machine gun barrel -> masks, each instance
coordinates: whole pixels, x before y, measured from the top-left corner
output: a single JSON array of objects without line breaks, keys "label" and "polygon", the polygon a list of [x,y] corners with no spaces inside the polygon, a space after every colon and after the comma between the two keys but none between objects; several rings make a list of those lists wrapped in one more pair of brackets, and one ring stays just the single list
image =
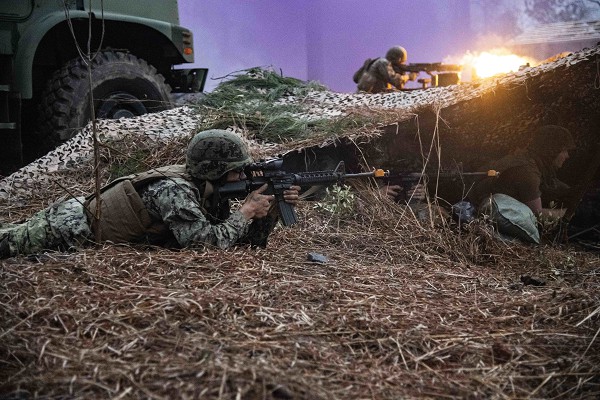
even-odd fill
[{"label": "machine gun barrel", "polygon": [[393,66],[396,73],[403,74],[410,73],[411,77],[410,80],[414,80],[418,75],[419,73],[424,72],[429,75],[429,78],[419,78],[418,81],[422,86],[423,89],[430,87],[447,86],[460,83],[460,71],[462,71],[462,65],[454,64],[446,64],[439,62],[434,63],[418,63],[404,64],[397,66]]},{"label": "machine gun barrel", "polygon": [[458,72],[462,71],[462,65],[454,64],[446,64],[439,62],[434,63],[414,63],[404,64],[397,68],[405,72],[424,72],[428,73],[435,72]]}]

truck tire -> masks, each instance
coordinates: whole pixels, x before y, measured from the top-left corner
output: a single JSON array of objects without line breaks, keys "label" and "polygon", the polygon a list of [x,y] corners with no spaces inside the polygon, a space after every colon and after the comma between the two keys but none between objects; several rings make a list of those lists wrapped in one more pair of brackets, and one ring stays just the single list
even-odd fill
[{"label": "truck tire", "polygon": [[[109,119],[138,116],[150,112],[161,111],[173,107],[169,86],[153,66],[131,54],[114,51],[104,51],[97,54],[91,64],[93,93],[96,118]],[[38,131],[39,138],[48,143],[47,147],[51,148],[70,138],[91,119],[89,103],[90,89],[87,65],[79,58],[70,61],[53,75],[42,95],[40,102],[40,119]]]}]

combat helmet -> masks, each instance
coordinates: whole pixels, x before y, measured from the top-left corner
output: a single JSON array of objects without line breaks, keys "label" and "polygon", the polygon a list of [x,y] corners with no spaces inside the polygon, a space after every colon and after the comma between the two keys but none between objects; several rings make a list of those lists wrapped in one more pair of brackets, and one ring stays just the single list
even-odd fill
[{"label": "combat helmet", "polygon": [[244,140],[234,133],[229,131],[214,129],[199,132],[193,137],[188,146],[186,158],[186,170],[192,177],[202,180],[217,180],[230,171],[238,168],[242,168],[248,165],[253,161],[249,154],[248,148]]},{"label": "combat helmet", "polygon": [[399,46],[394,46],[389,49],[386,54],[386,59],[392,63],[392,64],[399,65],[406,62],[407,58],[407,52],[403,47]]},{"label": "combat helmet", "polygon": [[558,155],[562,150],[571,150],[575,148],[575,142],[569,130],[563,127],[556,125],[545,125],[538,128],[529,147],[533,152],[545,158],[552,159]]}]

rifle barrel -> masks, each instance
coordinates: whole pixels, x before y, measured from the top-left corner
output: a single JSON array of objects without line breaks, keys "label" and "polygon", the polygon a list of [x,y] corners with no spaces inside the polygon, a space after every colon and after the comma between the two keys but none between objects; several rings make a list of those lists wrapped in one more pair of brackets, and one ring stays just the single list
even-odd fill
[{"label": "rifle barrel", "polygon": [[369,177],[380,178],[384,177],[389,176],[389,171],[385,171],[381,169],[376,169],[376,170],[368,172],[357,173],[349,174],[344,175],[344,178],[350,178]]}]

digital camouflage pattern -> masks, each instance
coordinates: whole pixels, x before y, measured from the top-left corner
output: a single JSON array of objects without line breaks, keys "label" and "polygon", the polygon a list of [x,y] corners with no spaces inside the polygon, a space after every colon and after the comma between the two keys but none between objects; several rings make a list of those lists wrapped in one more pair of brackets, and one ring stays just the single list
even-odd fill
[{"label": "digital camouflage pattern", "polygon": [[[193,183],[181,178],[169,178],[152,182],[140,191],[140,196],[151,218],[167,226],[166,234],[148,235],[142,240],[150,244],[177,247],[189,247],[209,245],[227,249],[238,243],[265,247],[267,239],[277,222],[276,208],[273,214],[262,219],[251,222],[246,220],[240,211],[230,212],[229,201],[212,205],[209,199],[202,199],[197,188]],[[9,256],[37,253],[46,250],[66,250],[75,248],[92,241],[93,235],[83,205],[84,197],[61,202],[35,214],[32,218],[22,224],[5,224],[0,227],[0,241],[7,237],[10,250]]]},{"label": "digital camouflage pattern", "polygon": [[84,198],[78,197],[51,206],[37,213],[27,221],[21,224],[9,225],[1,225],[0,230],[0,240],[7,238],[11,256],[22,254],[35,254],[47,249],[62,250],[68,250],[77,247],[93,238],[83,206]]},{"label": "digital camouflage pattern", "polygon": [[363,68],[356,72],[353,78],[358,85],[358,90],[371,93],[379,93],[387,91],[390,85],[397,89],[402,89],[407,81],[407,76],[399,72],[393,67],[399,67],[407,61],[407,52],[402,46],[393,46],[387,52],[385,58],[381,58],[371,61],[371,59],[366,60]]},{"label": "digital camouflage pattern", "polygon": [[[151,217],[164,222],[180,247],[190,247],[196,245],[212,245],[222,248],[231,247],[248,233],[250,224],[239,211],[229,214],[229,202],[223,205],[210,206],[209,201],[204,201],[198,197],[198,189],[192,183],[180,178],[163,179],[152,183],[140,191],[140,195]],[[212,215],[207,215],[207,210],[211,210]]]},{"label": "digital camouflage pattern", "polygon": [[[195,183],[182,178],[166,178],[157,180],[138,190],[143,204],[154,223],[147,227],[143,224],[142,231],[147,230],[136,242],[183,247],[198,245],[212,245],[222,248],[228,248],[239,242],[265,247],[267,238],[277,221],[275,214],[251,223],[238,211],[230,214],[229,201],[218,204],[210,204],[212,199],[202,199]],[[92,238],[92,233],[83,204],[84,199],[72,199],[39,212],[23,224],[0,227],[0,242],[3,254],[8,240],[9,256],[34,253],[44,250],[64,250],[76,247]],[[222,130],[208,130],[196,134],[188,146],[186,165],[187,172],[203,186],[201,181],[216,180],[229,171],[244,167],[252,162],[246,143],[235,133]],[[121,233],[126,228],[129,220],[116,219],[123,223]]]},{"label": "digital camouflage pattern", "polygon": [[227,172],[235,169],[244,167],[252,162],[247,146],[244,140],[233,132],[223,130],[213,129],[201,132],[195,135],[188,145],[186,164],[188,173],[194,177],[201,180],[216,180],[222,176]]}]

